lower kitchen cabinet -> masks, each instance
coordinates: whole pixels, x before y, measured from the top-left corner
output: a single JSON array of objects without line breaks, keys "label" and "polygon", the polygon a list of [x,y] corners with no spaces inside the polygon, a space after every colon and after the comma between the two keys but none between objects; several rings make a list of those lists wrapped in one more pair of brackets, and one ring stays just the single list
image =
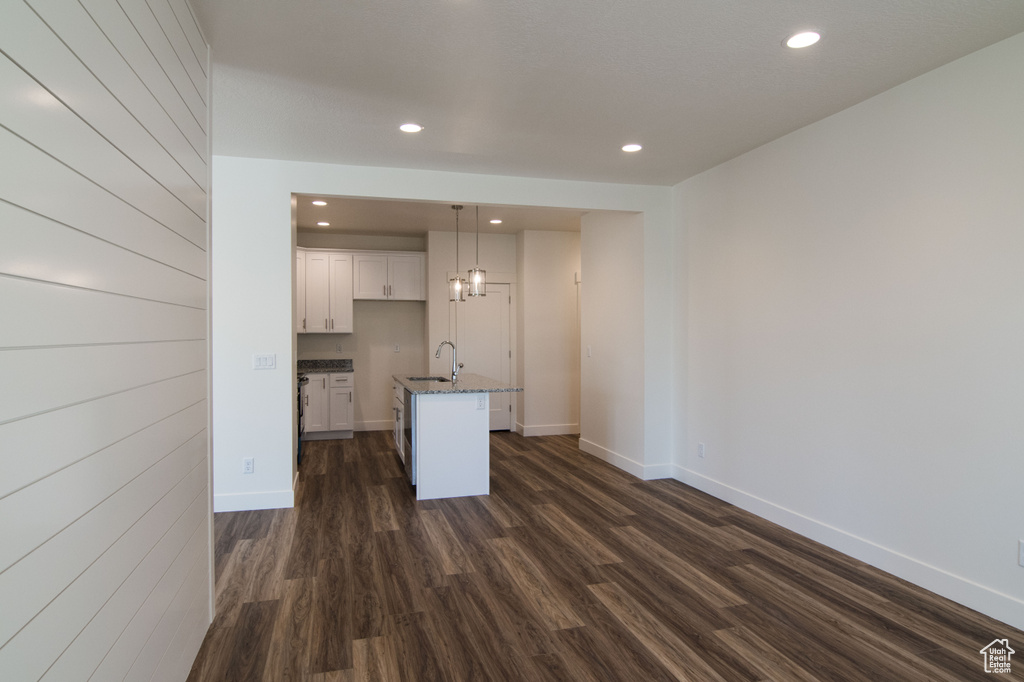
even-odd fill
[{"label": "lower kitchen cabinet", "polygon": [[329,375],[325,374],[307,374],[309,381],[303,388],[304,412],[304,429],[305,433],[319,432],[328,430],[330,415],[330,406],[329,393],[327,384]]},{"label": "lower kitchen cabinet", "polygon": [[342,373],[308,373],[309,382],[303,387],[304,415],[304,438],[311,440],[330,438],[351,438],[354,427],[354,372]]},{"label": "lower kitchen cabinet", "polygon": [[352,373],[337,373],[329,375],[330,399],[330,431],[352,430],[354,426],[354,400],[352,380]]}]

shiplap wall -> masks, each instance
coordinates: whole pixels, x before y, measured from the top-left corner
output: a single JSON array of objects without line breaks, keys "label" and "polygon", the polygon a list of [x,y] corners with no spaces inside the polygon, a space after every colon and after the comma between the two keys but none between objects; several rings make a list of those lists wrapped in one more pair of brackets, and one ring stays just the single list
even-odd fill
[{"label": "shiplap wall", "polygon": [[207,47],[186,0],[0,0],[0,680],[184,680],[206,630],[210,615],[207,285]]}]

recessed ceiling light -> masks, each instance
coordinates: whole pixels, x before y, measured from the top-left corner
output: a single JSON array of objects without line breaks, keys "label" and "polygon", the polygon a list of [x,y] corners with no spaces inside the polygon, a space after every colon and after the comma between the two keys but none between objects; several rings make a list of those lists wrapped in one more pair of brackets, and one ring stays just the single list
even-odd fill
[{"label": "recessed ceiling light", "polygon": [[499,219],[491,219],[489,222],[492,224],[501,224],[503,220]]},{"label": "recessed ceiling light", "polygon": [[325,221],[321,221],[316,224],[319,226],[329,226],[330,224],[329,222]]},{"label": "recessed ceiling light", "polygon": [[420,132],[424,127],[420,125],[415,123],[405,123],[400,126],[400,130],[404,132],[413,133]]},{"label": "recessed ceiling light", "polygon": [[642,145],[633,143],[635,144],[627,144],[622,147],[622,150],[626,152],[636,152],[642,150]]},{"label": "recessed ceiling light", "polygon": [[318,206],[323,206],[327,205],[327,202],[322,200],[316,200],[311,202],[313,203],[311,204]]},{"label": "recessed ceiling light", "polygon": [[791,36],[785,41],[785,45],[795,49],[807,47],[814,44],[819,41],[821,35],[816,32],[809,31],[797,33]]}]

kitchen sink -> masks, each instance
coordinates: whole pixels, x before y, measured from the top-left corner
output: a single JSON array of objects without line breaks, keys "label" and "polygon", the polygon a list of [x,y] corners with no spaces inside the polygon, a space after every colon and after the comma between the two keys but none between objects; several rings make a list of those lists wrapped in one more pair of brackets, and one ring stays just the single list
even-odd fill
[{"label": "kitchen sink", "polygon": [[446,382],[450,382],[450,378],[439,376],[424,376],[422,377],[407,377],[407,380],[412,381],[427,381]]}]

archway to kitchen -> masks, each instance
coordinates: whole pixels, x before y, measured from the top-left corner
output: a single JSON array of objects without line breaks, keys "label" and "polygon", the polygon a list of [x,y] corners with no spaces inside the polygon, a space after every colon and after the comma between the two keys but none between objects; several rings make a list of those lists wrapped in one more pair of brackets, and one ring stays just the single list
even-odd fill
[{"label": "archway to kitchen", "polygon": [[[582,358],[580,373],[580,416],[581,448],[643,478],[672,475],[673,433],[684,435],[681,412],[673,407],[673,385],[685,386],[685,364],[673,362],[673,333],[680,315],[672,310],[673,301],[686,301],[675,289],[685,285],[685,273],[676,274],[673,259],[673,194],[671,188],[536,179],[221,156],[212,157],[210,284],[213,298],[211,309],[211,381],[214,503],[216,512],[292,505],[297,431],[294,370],[298,352],[294,318],[295,249],[298,229],[291,194],[367,197],[450,203],[513,206],[569,206],[582,210],[580,235],[581,345],[591,356]],[[276,354],[278,371],[253,371],[253,354]],[[244,474],[241,461],[255,457],[255,474]]]},{"label": "archway to kitchen", "polygon": [[[580,404],[580,229],[583,210],[497,205],[481,205],[479,242],[477,238],[476,205],[469,205],[461,212],[458,248],[455,239],[455,214],[449,203],[298,194],[294,196],[297,247],[324,249],[408,251],[427,253],[425,303],[354,300],[354,328],[351,334],[298,334],[297,355],[299,360],[351,358],[356,368],[356,429],[389,429],[392,412],[389,387],[391,374],[418,373],[443,374],[449,370],[450,355],[435,358],[433,351],[443,339],[456,340],[468,370],[488,375],[505,372],[507,382],[530,388],[518,396],[497,408],[509,410],[503,422],[495,413],[492,428],[511,428],[525,435],[579,434]],[[488,272],[492,298],[455,303],[448,302],[447,279],[478,264]],[[504,309],[497,305],[495,295],[506,297]]]}]

